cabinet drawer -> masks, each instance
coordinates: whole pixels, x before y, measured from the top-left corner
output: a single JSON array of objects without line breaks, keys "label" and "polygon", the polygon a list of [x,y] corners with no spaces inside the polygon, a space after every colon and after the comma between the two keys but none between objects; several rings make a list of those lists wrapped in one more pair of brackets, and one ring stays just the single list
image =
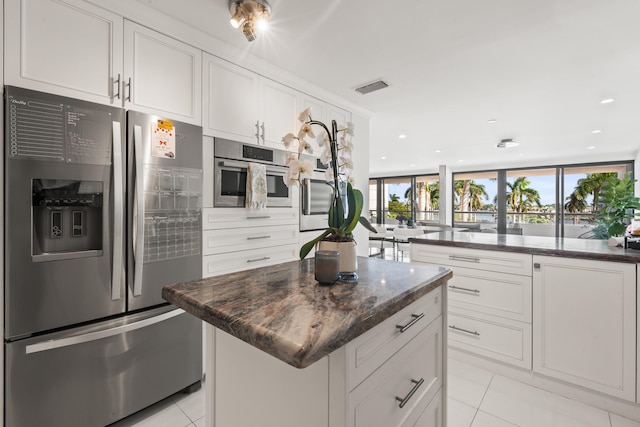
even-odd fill
[{"label": "cabinet drawer", "polygon": [[444,265],[520,275],[532,276],[532,255],[495,251],[473,249],[459,248],[444,246],[421,244],[411,244],[411,260],[438,265]]},{"label": "cabinet drawer", "polygon": [[299,245],[295,244],[293,245],[279,246],[236,252],[230,252],[204,256],[203,259],[203,278],[234,272],[296,260],[298,256]]},{"label": "cabinet drawer", "polygon": [[260,227],[242,228],[234,229],[234,228],[204,231],[203,249],[204,255],[210,255],[227,252],[239,251],[292,244],[297,244],[299,240],[297,225],[286,225],[284,226]]},{"label": "cabinet drawer", "polygon": [[481,313],[463,314],[453,312],[448,315],[448,345],[465,350],[524,368],[532,369],[531,355],[532,329],[531,324],[485,315]]},{"label": "cabinet drawer", "polygon": [[424,329],[400,351],[366,380],[349,394],[349,416],[354,427],[369,427],[374,426],[397,427],[411,425],[406,422],[422,413],[434,397],[441,391],[442,381],[442,318],[440,316]]},{"label": "cabinet drawer", "polygon": [[353,389],[370,375],[377,368],[397,352],[442,313],[442,300],[441,296],[442,288],[437,288],[419,300],[414,302],[389,318],[376,327],[347,344],[347,365],[349,390]]},{"label": "cabinet drawer", "polygon": [[456,267],[452,267],[453,271],[453,277],[448,283],[448,301],[449,307],[458,307],[466,310],[470,310],[515,320],[531,323],[532,315],[532,278],[527,276],[498,273],[487,271]]},{"label": "cabinet drawer", "polygon": [[299,225],[298,213],[298,209],[292,208],[269,208],[259,211],[253,211],[243,208],[208,208],[203,210],[203,226],[204,230],[235,228],[254,227],[284,225]]}]

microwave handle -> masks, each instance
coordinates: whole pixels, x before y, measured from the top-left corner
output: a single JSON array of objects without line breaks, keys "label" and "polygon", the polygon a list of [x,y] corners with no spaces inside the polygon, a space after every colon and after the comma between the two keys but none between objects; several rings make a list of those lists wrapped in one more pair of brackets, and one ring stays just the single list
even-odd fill
[{"label": "microwave handle", "polygon": [[303,215],[310,215],[311,196],[310,185],[310,179],[304,179],[302,186],[302,211]]},{"label": "microwave handle", "polygon": [[[241,162],[229,160],[221,160],[218,165],[225,167],[232,167],[244,169],[247,169],[247,164],[250,162]],[[285,167],[276,166],[272,165],[266,165],[267,172],[268,171],[281,172],[286,173],[289,169]]]}]

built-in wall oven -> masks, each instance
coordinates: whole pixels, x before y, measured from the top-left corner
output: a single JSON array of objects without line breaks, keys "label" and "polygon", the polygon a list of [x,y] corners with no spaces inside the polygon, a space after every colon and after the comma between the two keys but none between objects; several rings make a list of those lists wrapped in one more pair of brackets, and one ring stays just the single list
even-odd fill
[{"label": "built-in wall oven", "polygon": [[288,170],[285,164],[287,152],[283,150],[272,149],[251,144],[247,144],[220,138],[214,138],[214,207],[245,207],[247,170],[249,163],[258,163],[266,165],[267,192],[267,207],[293,207],[293,191],[285,185],[283,178]]},{"label": "built-in wall oven", "polygon": [[333,188],[326,180],[326,173],[327,166],[323,165],[317,158],[308,157],[316,166],[312,177],[304,179],[301,186],[300,219],[300,231],[309,231],[326,229],[328,225],[328,212],[331,205],[333,194]]}]

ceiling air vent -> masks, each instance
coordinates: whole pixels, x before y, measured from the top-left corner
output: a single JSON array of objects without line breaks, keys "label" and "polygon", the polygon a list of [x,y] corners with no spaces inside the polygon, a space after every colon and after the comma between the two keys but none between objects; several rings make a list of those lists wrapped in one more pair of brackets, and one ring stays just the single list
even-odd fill
[{"label": "ceiling air vent", "polygon": [[355,89],[355,91],[359,92],[361,94],[365,94],[379,90],[385,88],[389,86],[386,82],[380,80],[362,86]]}]

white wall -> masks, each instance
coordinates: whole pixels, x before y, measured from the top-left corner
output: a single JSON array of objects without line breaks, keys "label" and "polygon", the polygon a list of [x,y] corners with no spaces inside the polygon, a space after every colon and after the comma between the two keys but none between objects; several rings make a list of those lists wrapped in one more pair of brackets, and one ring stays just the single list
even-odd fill
[{"label": "white wall", "polygon": [[[356,113],[352,113],[352,122],[354,125],[354,134],[353,141],[354,147],[353,151],[354,173],[355,188],[359,189],[363,194],[364,201],[363,210],[363,216],[368,217],[369,201],[369,152],[370,130],[370,118]],[[368,241],[368,230],[359,224],[354,231],[354,236],[357,243],[357,254],[360,256],[368,256],[369,252]]]}]

